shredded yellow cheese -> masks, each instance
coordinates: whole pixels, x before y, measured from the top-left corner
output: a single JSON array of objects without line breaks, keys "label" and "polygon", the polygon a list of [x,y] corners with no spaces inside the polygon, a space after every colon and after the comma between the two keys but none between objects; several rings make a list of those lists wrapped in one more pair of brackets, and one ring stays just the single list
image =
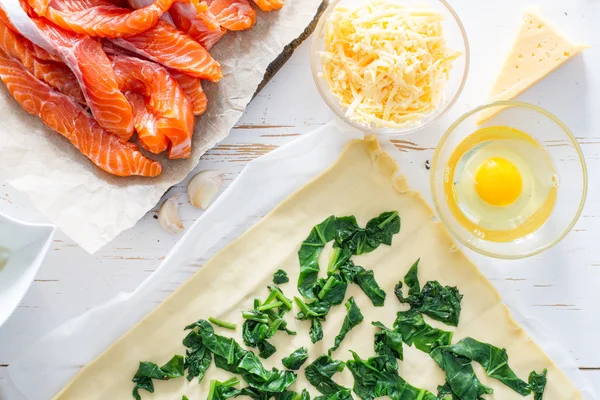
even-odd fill
[{"label": "shredded yellow cheese", "polygon": [[402,128],[420,123],[423,118],[437,109],[443,98],[445,85],[453,62],[460,54],[447,48],[442,33],[442,15],[433,9],[407,7],[394,0],[371,0],[349,5],[339,4],[332,12],[326,22],[325,49],[321,54],[323,68],[321,73],[328,83],[332,93],[346,110],[346,116],[359,123],[367,125],[372,124],[378,127]]}]

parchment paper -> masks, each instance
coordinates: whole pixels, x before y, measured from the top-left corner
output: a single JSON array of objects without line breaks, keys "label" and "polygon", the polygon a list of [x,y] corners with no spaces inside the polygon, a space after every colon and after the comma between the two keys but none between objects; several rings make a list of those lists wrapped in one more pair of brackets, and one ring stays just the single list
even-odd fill
[{"label": "parchment paper", "polygon": [[281,10],[267,13],[258,11],[257,24],[247,32],[228,32],[210,52],[221,64],[224,77],[217,85],[204,81],[203,86],[208,98],[208,110],[196,123],[191,156],[188,160],[169,160],[164,157],[151,156],[163,162],[163,173],[157,178],[130,177],[126,178],[115,177],[97,168],[65,139],[45,126],[39,119],[28,114],[16,103],[2,83],[0,90],[0,175],[10,184],[30,197],[32,201],[48,218],[88,252],[93,253],[124,230],[130,228],[150,209],[156,204],[168,188],[182,180],[197,164],[200,157],[209,149],[226,137],[243,112],[264,78],[268,66],[280,56],[291,42],[301,37],[314,18],[323,0],[288,0]]},{"label": "parchment paper", "polygon": [[[32,346],[17,360],[10,360],[9,374],[17,387],[29,400],[46,400],[59,391],[82,366],[97,356],[158,304],[219,250],[238,237],[279,203],[335,162],[348,140],[362,138],[362,134],[333,122],[250,163],[233,183],[195,223],[173,249],[157,270],[132,293],[123,293],[106,304],[91,310],[59,327]],[[521,314],[516,299],[504,296],[504,301],[510,308],[515,319],[566,374],[581,391],[584,399],[596,399],[594,392],[580,372],[571,356],[560,345],[547,337],[547,332],[539,321]],[[428,173],[421,163],[412,162],[410,153],[401,153],[387,140],[379,138],[383,148],[400,164],[401,170],[408,178],[410,187],[420,190],[426,199],[430,198],[428,187]],[[503,292],[501,285],[505,277],[482,258],[476,262],[485,275]]]}]

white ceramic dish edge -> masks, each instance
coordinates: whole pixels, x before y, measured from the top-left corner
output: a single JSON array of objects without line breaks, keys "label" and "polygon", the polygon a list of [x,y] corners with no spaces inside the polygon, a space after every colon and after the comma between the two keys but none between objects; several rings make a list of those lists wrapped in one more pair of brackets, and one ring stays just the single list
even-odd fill
[{"label": "white ceramic dish edge", "polygon": [[8,262],[0,271],[0,327],[6,322],[18,306],[29,289],[49,249],[55,235],[56,227],[48,224],[32,223],[22,221],[0,213],[0,245],[9,249],[10,255]]}]

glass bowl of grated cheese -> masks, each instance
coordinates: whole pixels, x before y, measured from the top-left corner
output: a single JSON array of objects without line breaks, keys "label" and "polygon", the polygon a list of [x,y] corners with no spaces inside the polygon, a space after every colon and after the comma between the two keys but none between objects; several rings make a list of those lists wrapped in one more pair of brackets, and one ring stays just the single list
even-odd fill
[{"label": "glass bowl of grated cheese", "polygon": [[457,14],[445,0],[335,0],[329,5],[320,19],[312,39],[311,66],[314,80],[322,97],[335,114],[355,128],[373,133],[392,135],[409,133],[432,124],[449,110],[461,94],[467,78],[469,63],[469,46],[465,30]]}]

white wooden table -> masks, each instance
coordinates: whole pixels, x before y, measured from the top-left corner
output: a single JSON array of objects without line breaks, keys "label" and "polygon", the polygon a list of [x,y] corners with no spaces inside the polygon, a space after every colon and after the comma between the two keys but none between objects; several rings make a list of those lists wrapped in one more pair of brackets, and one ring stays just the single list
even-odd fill
[{"label": "white wooden table", "polygon": [[[600,346],[597,341],[600,322],[600,192],[598,172],[600,166],[600,94],[596,93],[600,87],[600,49],[591,48],[523,96],[523,100],[539,104],[560,116],[573,130],[582,145],[590,172],[590,189],[586,208],[574,231],[558,246],[538,256],[522,261],[494,262],[506,275],[505,282],[497,282],[504,293],[513,292],[521,300],[524,313],[539,318],[558,341],[571,351],[579,366],[600,394]],[[132,290],[154,271],[180,237],[166,233],[159,227],[154,208],[133,228],[124,232],[94,255],[87,254],[63,233],[58,232],[51,250],[30,290],[16,312],[0,330],[0,400],[24,399],[10,383],[6,369],[11,359],[45,333],[69,319],[110,299],[120,292]],[[305,42],[284,67],[250,105],[245,115],[227,139],[203,157],[196,171],[216,168],[225,172],[225,188],[248,162],[327,122],[332,116],[313,85],[308,61],[310,48]],[[482,99],[482,87],[488,87],[496,63],[501,61],[503,50],[495,53],[488,43],[501,43],[507,49],[515,35],[522,6],[519,0],[504,1],[502,7],[489,11],[485,2],[457,1],[452,2],[463,19],[470,35],[473,54],[471,76],[462,98],[446,118],[430,129],[393,141],[400,150],[415,153],[422,164],[431,157],[436,144],[448,122]],[[573,36],[600,45],[600,29],[590,30],[585,27],[600,22],[600,6],[599,2],[545,0],[544,12]],[[0,211],[27,220],[41,220],[39,215],[26,199],[9,186],[0,182]],[[180,199],[183,224],[189,227],[202,211],[191,208],[183,195]],[[492,12],[497,23],[492,33],[487,33],[485,18],[477,18]],[[185,192],[188,183],[184,181],[166,193]]]}]

